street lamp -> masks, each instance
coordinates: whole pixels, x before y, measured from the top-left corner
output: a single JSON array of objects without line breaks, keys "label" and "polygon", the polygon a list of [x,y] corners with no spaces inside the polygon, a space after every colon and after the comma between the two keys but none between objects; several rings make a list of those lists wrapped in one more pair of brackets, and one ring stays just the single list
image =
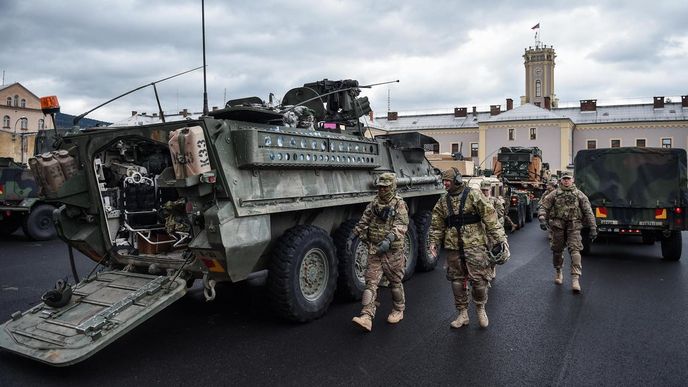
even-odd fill
[{"label": "street lamp", "polygon": [[[25,116],[21,116],[15,121],[14,128],[14,132],[12,138],[13,141],[15,141],[17,132],[16,130],[16,126],[18,122],[26,119],[28,118]],[[20,141],[21,157],[21,161],[23,164],[24,154],[24,136],[20,136]]]},{"label": "street lamp", "polygon": [[15,121],[14,128],[14,133],[13,140],[15,135],[16,137],[16,126],[19,121],[27,119],[27,117],[26,116],[22,116],[20,117]]}]

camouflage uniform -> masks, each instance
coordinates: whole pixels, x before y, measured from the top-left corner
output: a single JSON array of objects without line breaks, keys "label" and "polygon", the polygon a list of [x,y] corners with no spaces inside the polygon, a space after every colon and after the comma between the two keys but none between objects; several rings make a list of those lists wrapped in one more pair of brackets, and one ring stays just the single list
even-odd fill
[{"label": "camouflage uniform", "polygon": [[[546,196],[541,200],[538,217],[541,223],[546,222],[551,234],[551,248],[553,252],[553,264],[557,272],[556,283],[561,285],[561,270],[563,263],[563,248],[567,246],[571,257],[571,273],[574,284],[574,291],[579,291],[578,278],[582,273],[582,260],[580,252],[583,248],[581,233],[582,227],[589,227],[592,235],[596,235],[596,226],[590,203],[587,197],[573,185],[566,187],[561,183],[558,188]],[[565,172],[561,179],[571,178],[570,173]]]},{"label": "camouflage uniform", "polygon": [[[396,179],[394,173],[383,173],[377,181],[377,187],[391,187],[385,192],[379,191],[377,196],[367,206],[353,232],[363,242],[367,243],[368,249],[368,256],[365,274],[365,289],[363,293],[361,317],[355,317],[353,321],[361,325],[368,324],[367,330],[371,329],[377,306],[377,291],[379,283],[383,275],[389,280],[393,302],[393,311],[388,318],[389,323],[395,323],[402,319],[405,306],[405,297],[402,282],[405,273],[406,261],[403,249],[409,222],[408,208],[402,197],[396,194]],[[363,324],[358,322],[367,319]]]},{"label": "camouflage uniform", "polygon": [[[519,227],[512,221],[512,219],[508,215],[507,207],[505,204],[505,200],[503,197],[499,196],[497,199],[501,207],[502,211],[502,217],[501,215],[502,220],[501,224],[504,226],[505,230],[509,229],[511,233]],[[499,209],[495,208],[498,212],[498,218],[499,216]]]},{"label": "camouflage uniform", "polygon": [[[467,310],[469,303],[468,282],[471,286],[472,298],[478,310],[478,314],[482,326],[487,327],[487,319],[484,309],[488,299],[488,286],[493,277],[492,264],[488,257],[488,245],[502,244],[508,249],[506,238],[503,227],[499,225],[496,211],[481,192],[471,189],[460,181],[461,177],[457,170],[449,170],[442,173],[443,181],[453,181],[452,185],[448,187],[448,194],[443,194],[434,207],[432,213],[432,222],[429,234],[429,241],[431,246],[439,246],[442,242],[447,250],[447,279],[451,282],[455,304],[460,316],[452,323],[452,327],[459,327],[468,323]],[[465,190],[469,190],[465,202],[463,214],[468,217],[479,216],[479,221],[472,223],[467,222],[457,227],[448,227],[448,216],[459,214],[460,202]],[[463,245],[464,259],[460,256],[460,237]],[[449,212],[447,197],[451,201],[452,213]],[[481,312],[484,317],[484,325],[481,317]]]}]

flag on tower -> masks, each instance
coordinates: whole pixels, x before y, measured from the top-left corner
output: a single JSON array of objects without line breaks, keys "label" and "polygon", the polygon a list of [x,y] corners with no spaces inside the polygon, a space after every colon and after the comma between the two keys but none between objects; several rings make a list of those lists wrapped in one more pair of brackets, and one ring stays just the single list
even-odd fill
[{"label": "flag on tower", "polygon": [[536,25],[531,28],[533,30],[538,29],[540,28],[540,24],[539,21]]}]

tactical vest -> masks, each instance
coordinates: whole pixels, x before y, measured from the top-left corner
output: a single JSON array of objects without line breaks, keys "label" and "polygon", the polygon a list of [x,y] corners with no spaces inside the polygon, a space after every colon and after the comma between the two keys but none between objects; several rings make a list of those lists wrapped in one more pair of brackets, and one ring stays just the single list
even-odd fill
[{"label": "tactical vest", "polygon": [[570,190],[557,190],[554,197],[550,218],[555,219],[561,219],[567,221],[578,220],[582,220],[582,212],[580,208],[579,198],[575,189]]},{"label": "tactical vest", "polygon": [[[399,206],[402,199],[398,197],[394,197],[388,204],[384,205],[377,200],[373,203],[372,210],[373,214],[368,229],[368,241],[372,243],[376,244],[384,240],[389,233],[392,232],[394,220],[398,213]],[[391,248],[396,250],[403,247],[404,240],[403,239],[397,239],[391,244]]]}]

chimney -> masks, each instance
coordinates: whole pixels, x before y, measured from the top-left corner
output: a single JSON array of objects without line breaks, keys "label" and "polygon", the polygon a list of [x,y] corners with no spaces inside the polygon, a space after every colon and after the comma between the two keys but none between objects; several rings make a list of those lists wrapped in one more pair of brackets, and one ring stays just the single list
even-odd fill
[{"label": "chimney", "polygon": [[154,114],[151,116],[156,117],[159,115],[157,113],[152,113]]},{"label": "chimney", "polygon": [[214,111],[218,110],[218,106],[213,106],[212,109],[212,111]]},{"label": "chimney", "polygon": [[467,108],[465,107],[462,107],[458,108],[454,108],[454,117],[467,117]]},{"label": "chimney", "polygon": [[685,108],[688,108],[688,95],[683,95],[685,96],[681,96],[682,104],[681,106]]},{"label": "chimney", "polygon": [[180,113],[183,117],[187,117],[188,115],[188,109],[184,108],[186,109],[183,109]]},{"label": "chimney", "polygon": [[589,100],[580,100],[580,110],[583,111],[596,111],[596,99],[593,99]]},{"label": "chimney", "polygon": [[501,110],[501,105],[490,105],[490,115],[493,116],[499,115]]},{"label": "chimney", "polygon": [[477,116],[477,110],[476,106],[473,106],[472,109],[472,114],[473,116]]},{"label": "chimney", "polygon": [[656,96],[655,98],[654,96],[653,106],[655,109],[659,109],[664,108],[664,97],[662,96]]},{"label": "chimney", "polygon": [[548,110],[551,110],[551,101],[549,96],[545,96],[547,97],[544,97],[544,108]]},{"label": "chimney", "polygon": [[131,111],[131,115],[133,116],[135,116],[139,113],[136,111]]},{"label": "chimney", "polygon": [[371,110],[368,114],[370,121],[373,122],[374,120],[374,112]]},{"label": "chimney", "polygon": [[506,110],[508,111],[513,109],[513,99],[509,98],[507,98],[506,101]]},{"label": "chimney", "polygon": [[394,121],[398,119],[398,112],[388,112],[387,119],[389,121]]}]

